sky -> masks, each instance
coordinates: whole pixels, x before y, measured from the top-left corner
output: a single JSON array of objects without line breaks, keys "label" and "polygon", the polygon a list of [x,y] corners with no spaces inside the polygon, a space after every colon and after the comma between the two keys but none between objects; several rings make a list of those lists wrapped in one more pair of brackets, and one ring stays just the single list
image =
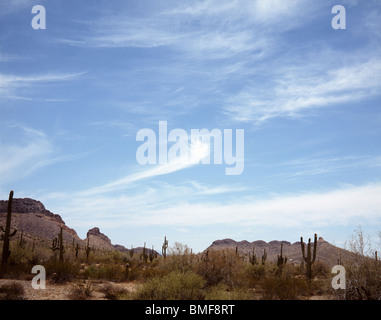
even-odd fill
[{"label": "sky", "polygon": [[[317,234],[332,243],[342,247],[359,225],[370,238],[374,247],[381,248],[381,41],[381,1],[245,0],[120,0],[110,1],[38,0],[1,0],[0,29],[0,199],[7,199],[11,189],[15,198],[31,198],[41,201],[47,209],[57,214],[84,239],[89,228],[97,227],[110,238],[113,244],[154,247],[159,250],[166,235],[170,247],[179,242],[201,252],[215,240],[229,238],[239,241],[282,240],[294,242]],[[223,142],[200,140],[194,144],[190,133],[195,129],[221,132]],[[236,174],[226,174],[235,164],[224,155],[228,149],[233,157],[242,155],[244,167]],[[339,22],[344,29],[333,29],[332,22],[339,12],[331,13],[334,5],[342,5],[346,11]],[[32,21],[42,26],[43,13],[31,10],[36,4],[45,7],[45,28],[34,29]],[[153,155],[154,163],[139,162],[138,149]],[[168,151],[168,161],[159,162],[159,149]],[[239,149],[238,132],[244,132],[244,149]],[[221,143],[223,147],[223,161],[217,161]],[[189,154],[196,155],[196,163],[187,161]],[[140,139],[138,132],[152,132]],[[162,123],[167,125],[167,131],[159,130]]]}]

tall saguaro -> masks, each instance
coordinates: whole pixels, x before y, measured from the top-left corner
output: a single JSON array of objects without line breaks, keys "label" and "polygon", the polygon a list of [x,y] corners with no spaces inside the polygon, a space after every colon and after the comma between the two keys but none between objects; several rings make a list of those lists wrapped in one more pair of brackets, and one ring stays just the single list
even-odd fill
[{"label": "tall saguaro", "polygon": [[166,237],[165,235],[163,246],[162,244],[162,254],[165,260],[166,256],[166,252],[168,247],[168,239],[167,241]]},{"label": "tall saguaro", "polygon": [[16,234],[17,230],[16,228],[12,233],[11,230],[11,219],[12,207],[13,195],[13,191],[10,191],[9,197],[7,214],[5,230],[1,225],[0,230],[4,233],[2,236],[3,244],[3,248],[2,255],[1,268],[3,271],[3,267],[6,265],[11,252],[10,252],[9,248],[10,242],[10,238],[14,236]]},{"label": "tall saguaro", "polygon": [[311,253],[311,238],[309,238],[307,246],[307,254],[305,254],[305,245],[303,241],[303,237],[301,237],[301,245],[303,260],[305,261],[306,265],[306,277],[310,280],[312,277],[312,265],[315,261],[316,257],[317,239],[317,234],[315,234],[314,237],[314,246],[312,255]]}]

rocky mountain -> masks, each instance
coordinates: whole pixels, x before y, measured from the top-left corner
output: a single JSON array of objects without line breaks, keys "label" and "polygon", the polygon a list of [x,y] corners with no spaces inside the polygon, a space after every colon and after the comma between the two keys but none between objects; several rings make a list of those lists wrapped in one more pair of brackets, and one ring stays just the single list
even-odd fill
[{"label": "rocky mountain", "polygon": [[[63,238],[66,243],[78,242],[81,246],[85,246],[88,238],[90,246],[103,250],[114,250],[127,251],[127,249],[120,245],[114,246],[109,238],[101,232],[99,228],[95,227],[89,230],[85,239],[80,238],[74,229],[68,227],[63,220],[60,215],[53,213],[46,209],[40,201],[28,198],[14,198],[12,202],[12,211],[11,228],[19,230],[15,236],[20,236],[21,232],[23,233],[23,239],[27,241],[38,241],[42,243],[49,244],[59,234],[61,226],[63,230]],[[8,205],[8,200],[0,200],[0,226],[4,226],[6,222],[6,218]]]},{"label": "rocky mountain", "polygon": [[[69,228],[58,214],[54,214],[48,210],[46,210],[43,204],[39,201],[27,198],[22,199],[13,199],[12,204],[12,213],[11,228],[16,228],[19,234],[22,230],[25,239],[32,238],[51,240],[59,233],[61,226],[63,229],[63,237],[65,242],[71,242],[73,238],[77,241],[81,241],[75,230]],[[8,203],[8,201],[0,200],[0,225],[5,225]]]},{"label": "rocky mountain", "polygon": [[[28,198],[14,198],[12,204],[12,219],[11,228],[18,228],[17,237],[23,232],[23,238],[28,241],[39,241],[44,243],[50,245],[52,240],[58,235],[62,226],[64,242],[68,243],[77,242],[82,246],[86,246],[88,238],[90,246],[103,250],[115,250],[126,252],[130,250],[121,245],[112,244],[111,240],[96,227],[89,230],[85,239],[81,239],[77,234],[75,230],[67,226],[60,215],[53,213],[46,209],[40,201]],[[268,261],[276,261],[277,257],[280,253],[281,246],[283,243],[283,255],[288,257],[288,263],[300,264],[302,259],[300,242],[291,243],[287,241],[273,241],[267,242],[260,240],[250,242],[245,240],[237,242],[231,239],[215,240],[206,250],[238,249],[239,254],[246,257],[254,248],[256,256],[260,259],[265,249],[267,252],[267,257]],[[330,266],[336,265],[340,256],[345,263],[345,259],[350,259],[353,254],[341,248],[335,246],[329,243],[320,237],[317,244],[317,260],[321,261]],[[0,227],[5,225],[8,204],[8,200],[0,200]],[[143,251],[143,247],[136,247],[133,252],[140,253]],[[147,247],[147,253],[150,253],[151,249]],[[309,239],[304,239],[305,243]]]},{"label": "rocky mountain", "polygon": [[[237,241],[231,239],[215,240],[206,250],[217,250],[230,249],[235,250],[238,248],[238,254],[245,256],[252,253],[253,248],[256,255],[260,261],[265,249],[267,253],[267,261],[276,261],[281,249],[281,245],[283,244],[283,256],[287,257],[289,263],[296,264],[300,264],[302,260],[301,242],[291,243],[287,241],[278,241],[276,240],[268,242],[260,240],[249,242],[245,240],[237,242]],[[351,252],[335,246],[326,241],[321,236],[317,242],[317,248],[316,261],[320,261],[331,267],[338,264],[338,259],[341,257],[344,262],[346,259],[350,259],[354,256]],[[303,239],[303,242],[308,242],[308,239]],[[313,246],[313,236],[311,240]]]},{"label": "rocky mountain", "polygon": [[98,227],[94,227],[87,232],[87,236],[86,239],[89,239],[89,243],[97,248],[100,248],[104,250],[112,250],[117,249],[112,245],[111,241],[105,234],[101,233],[99,228]]}]

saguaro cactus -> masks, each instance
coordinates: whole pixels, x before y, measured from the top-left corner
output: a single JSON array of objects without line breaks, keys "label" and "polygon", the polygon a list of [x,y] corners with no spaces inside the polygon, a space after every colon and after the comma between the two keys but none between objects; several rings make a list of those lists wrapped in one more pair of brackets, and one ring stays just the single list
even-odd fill
[{"label": "saguaro cactus", "polygon": [[257,257],[255,253],[255,247],[253,247],[252,252],[252,256],[251,256],[249,251],[249,261],[252,265],[256,265],[257,263]]},{"label": "saguaro cactus", "polygon": [[146,246],[146,243],[144,243],[143,252],[142,251],[142,256],[141,256],[145,263],[147,263],[148,257]]},{"label": "saguaro cactus", "polygon": [[154,261],[155,255],[154,250],[154,246],[152,246],[152,249],[149,253],[149,259],[152,264],[153,259]]},{"label": "saguaro cactus", "polygon": [[63,229],[61,226],[59,235],[52,240],[52,243],[51,250],[53,250],[54,256],[55,259],[56,257],[56,251],[59,251],[59,259],[60,263],[63,263],[64,261],[64,256],[65,248],[63,242]]},{"label": "saguaro cactus", "polygon": [[309,280],[312,279],[312,265],[315,261],[316,257],[317,239],[317,234],[315,234],[314,237],[314,246],[312,254],[311,253],[311,239],[309,238],[307,246],[307,255],[305,252],[305,245],[303,241],[303,237],[301,237],[301,244],[302,256],[304,261],[306,265],[306,276]]},{"label": "saguaro cactus", "polygon": [[26,241],[27,240],[23,239],[23,230],[21,230],[21,233],[20,238],[18,243],[19,247],[23,247],[26,243]]},{"label": "saguaro cactus", "polygon": [[60,230],[59,239],[59,259],[60,263],[63,263],[64,261],[64,255],[65,249],[63,241],[63,229],[61,226]]},{"label": "saguaro cactus", "polygon": [[75,254],[76,260],[78,258],[78,254],[80,249],[80,247],[77,241],[75,248]]},{"label": "saguaro cactus", "polygon": [[265,262],[267,258],[267,252],[265,248],[264,247],[264,252],[261,258],[262,262],[262,265],[265,265]]},{"label": "saguaro cactus", "polygon": [[162,244],[162,254],[165,260],[166,256],[166,251],[168,247],[168,239],[167,241],[166,237],[165,235],[163,246]]},{"label": "saguaro cactus", "polygon": [[7,212],[6,225],[5,230],[1,225],[0,230],[4,233],[1,237],[1,238],[4,242],[3,243],[3,247],[2,256],[1,267],[4,267],[7,263],[9,257],[11,253],[9,249],[10,242],[10,238],[14,236],[16,234],[17,230],[17,229],[11,232],[11,218],[12,208],[13,194],[13,190],[11,190],[9,195],[8,208]]},{"label": "saguaro cactus", "polygon": [[52,246],[49,248],[53,251],[54,255],[56,251],[59,250],[59,241],[58,237],[55,237],[52,241]]},{"label": "saguaro cactus", "polygon": [[88,262],[90,252],[91,250],[91,248],[89,244],[89,237],[87,240],[87,244],[85,248],[86,255],[86,259]]},{"label": "saguaro cactus", "polygon": [[277,261],[277,265],[281,273],[282,273],[282,270],[285,265],[287,261],[287,256],[283,257],[283,242],[281,245],[281,251],[279,256],[278,254]]},{"label": "saguaro cactus", "polygon": [[132,245],[131,244],[131,249],[129,251],[130,258],[132,259],[135,252],[135,250],[134,250]]}]

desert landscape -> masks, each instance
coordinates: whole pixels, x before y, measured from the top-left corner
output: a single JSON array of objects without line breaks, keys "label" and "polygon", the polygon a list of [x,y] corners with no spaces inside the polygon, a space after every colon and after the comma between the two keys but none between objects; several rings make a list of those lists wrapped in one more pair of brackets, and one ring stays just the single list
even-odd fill
[{"label": "desert landscape", "polygon": [[[376,252],[374,258],[364,252],[363,234],[359,231],[349,244],[351,248],[345,249],[330,244],[321,237],[308,238],[308,242],[269,241],[237,241],[230,239],[216,240],[202,252],[194,253],[187,245],[174,241],[171,246],[165,236],[160,251],[143,246],[128,249],[121,245],[116,245],[96,227],[89,230],[86,239],[80,239],[75,230],[67,226],[60,216],[47,210],[41,202],[29,198],[15,199],[11,198],[11,207],[6,200],[0,200],[0,221],[3,243],[9,238],[9,253],[5,262],[3,254],[0,284],[0,298],[4,300],[191,300],[373,300],[381,299],[381,265]],[[334,275],[331,270],[334,265],[344,266],[346,273],[346,289],[335,289],[331,286]],[[36,276],[30,271],[36,265],[45,267],[46,273],[45,289],[34,289],[31,280]],[[6,228],[9,224],[8,234]]]},{"label": "desert landscape", "polygon": [[[123,305],[120,315],[130,317],[131,311],[139,310],[139,319],[161,315],[193,317],[189,308],[184,313],[180,305],[192,304],[203,315],[226,311],[235,303],[248,307],[235,309],[237,319],[278,310],[283,317],[300,315],[299,308],[283,308],[284,304],[315,304],[317,300],[359,306],[353,300],[381,301],[381,1],[245,0],[49,0],[1,0],[0,18],[0,297],[8,310],[32,309],[12,307],[11,300],[26,301],[95,301]],[[341,319],[343,308],[321,308],[313,306],[307,312],[325,311],[321,318],[334,317],[330,309],[336,309]],[[70,310],[74,315],[71,308],[36,308],[33,302],[33,312]],[[85,317],[90,319],[89,310],[98,316],[96,309],[85,307]],[[275,301],[283,307],[266,306]],[[106,317],[117,312],[111,307]],[[362,316],[370,309],[361,307]]]}]

